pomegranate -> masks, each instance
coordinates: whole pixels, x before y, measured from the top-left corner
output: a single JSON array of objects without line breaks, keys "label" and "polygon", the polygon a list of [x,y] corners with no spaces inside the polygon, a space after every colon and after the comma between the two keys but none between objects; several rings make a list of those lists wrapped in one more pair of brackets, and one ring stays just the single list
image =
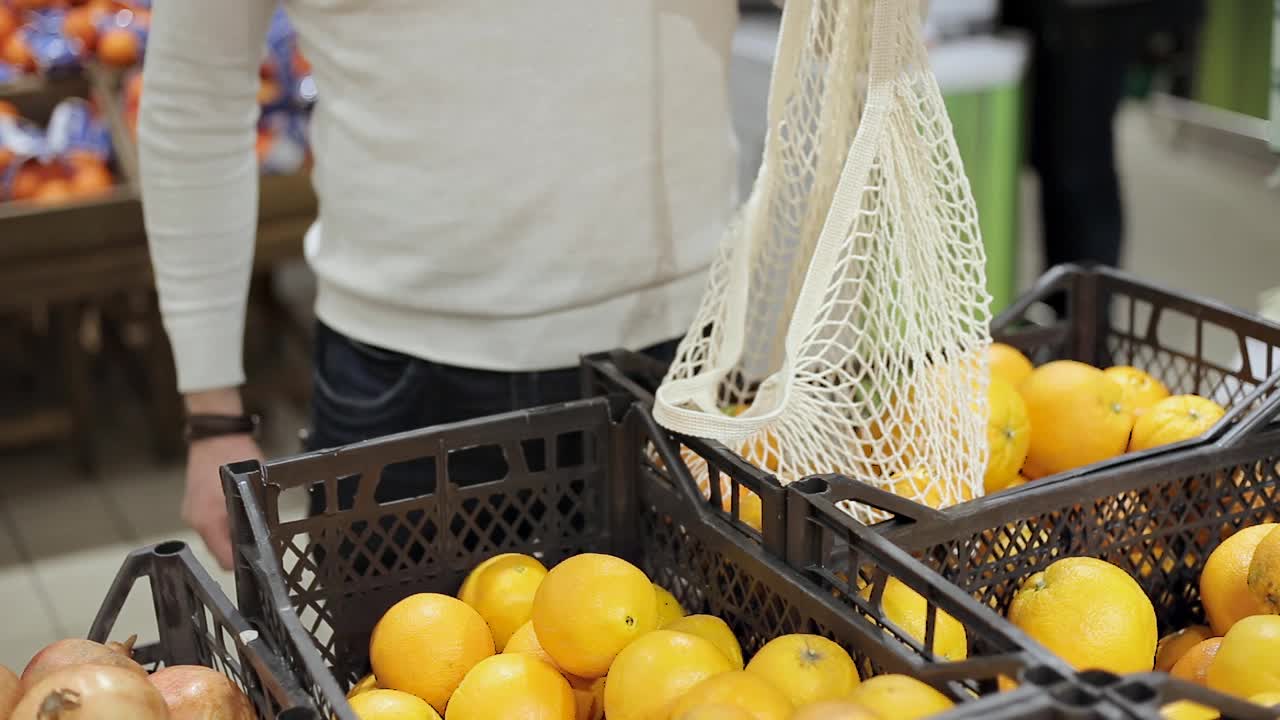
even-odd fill
[{"label": "pomegranate", "polygon": [[150,681],[160,692],[168,708],[170,720],[255,720],[256,716],[248,697],[228,677],[210,668],[200,666],[181,665],[163,668],[150,676]]},{"label": "pomegranate", "polygon": [[168,712],[160,692],[148,682],[146,676],[125,668],[103,665],[84,664],[63,668],[46,675],[28,690],[10,716],[10,720],[169,720]]},{"label": "pomegranate", "polygon": [[8,718],[9,714],[20,698],[20,683],[17,676],[5,666],[0,665],[0,718]]},{"label": "pomegranate", "polygon": [[74,638],[61,640],[55,642],[36,653],[23,671],[21,678],[21,686],[24,692],[31,688],[44,677],[52,672],[70,666],[85,664],[105,665],[123,668],[144,676],[146,671],[131,658],[133,645],[136,641],[136,636],[132,636],[124,643],[113,643],[102,644],[87,640]]}]

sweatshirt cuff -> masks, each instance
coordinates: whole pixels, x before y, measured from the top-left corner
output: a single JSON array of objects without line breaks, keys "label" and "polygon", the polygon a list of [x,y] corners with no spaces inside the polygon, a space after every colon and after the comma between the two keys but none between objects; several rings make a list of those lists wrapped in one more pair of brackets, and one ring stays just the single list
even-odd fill
[{"label": "sweatshirt cuff", "polygon": [[178,390],[185,393],[240,386],[246,381],[243,366],[244,311],[242,307],[239,312],[230,312],[165,321],[165,325],[175,361]]}]

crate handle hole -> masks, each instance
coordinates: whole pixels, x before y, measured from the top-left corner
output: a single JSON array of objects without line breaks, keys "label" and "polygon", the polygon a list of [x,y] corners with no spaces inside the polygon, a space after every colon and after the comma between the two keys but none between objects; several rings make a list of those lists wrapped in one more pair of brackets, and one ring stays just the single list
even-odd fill
[{"label": "crate handle hole", "polygon": [[1156,689],[1146,684],[1139,682],[1129,682],[1116,687],[1115,692],[1130,701],[1136,703],[1147,704],[1155,702],[1158,698],[1159,694]]},{"label": "crate handle hole", "polygon": [[1044,666],[1034,666],[1026,669],[1022,676],[1024,682],[1042,687],[1047,687],[1056,685],[1064,680],[1063,676],[1059,673],[1051,668]]},{"label": "crate handle hole", "polygon": [[1081,682],[1091,687],[1100,688],[1105,688],[1110,687],[1118,683],[1121,679],[1116,675],[1107,671],[1097,670],[1090,670],[1079,673],[1078,677]]},{"label": "crate handle hole", "polygon": [[284,710],[279,713],[275,716],[275,720],[318,720],[318,716],[315,712],[307,708],[297,707]]},{"label": "crate handle hole", "polygon": [[182,553],[187,547],[186,542],[174,540],[161,543],[155,546],[153,552],[159,556],[173,556]]},{"label": "crate handle hole", "polygon": [[797,481],[789,486],[805,494],[818,495],[823,494],[829,491],[830,485],[826,479],[819,477],[810,477]]},{"label": "crate handle hole", "polygon": [[1071,707],[1088,707],[1098,704],[1100,698],[1096,693],[1085,687],[1077,685],[1067,685],[1059,688],[1051,694],[1060,702]]}]

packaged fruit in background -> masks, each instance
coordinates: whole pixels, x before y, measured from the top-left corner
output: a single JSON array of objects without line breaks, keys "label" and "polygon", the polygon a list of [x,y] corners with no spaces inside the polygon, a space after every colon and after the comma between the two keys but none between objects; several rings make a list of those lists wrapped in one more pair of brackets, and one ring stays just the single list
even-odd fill
[{"label": "packaged fruit in background", "polygon": [[109,160],[112,148],[109,128],[90,102],[79,98],[70,98],[59,103],[54,109],[46,129],[46,140],[49,152],[71,162],[81,157],[88,156],[105,164]]},{"label": "packaged fruit in background", "polygon": [[267,54],[261,70],[263,88],[260,94],[260,101],[265,111],[288,107],[295,108],[309,108],[316,100],[315,82],[311,76],[311,67],[298,49],[296,32],[283,8],[279,6],[273,16],[267,33]]},{"label": "packaged fruit in background", "polygon": [[18,200],[52,204],[97,196],[112,190],[114,180],[108,166],[112,151],[109,130],[90,102],[73,97],[56,105],[45,128],[11,114],[0,114],[0,200]]},{"label": "packaged fruit in background", "polygon": [[34,124],[13,114],[0,115],[0,201],[28,199],[35,191],[39,183],[36,177],[37,173],[30,165],[46,154],[46,145],[44,131]]},{"label": "packaged fruit in background", "polygon": [[309,154],[307,136],[308,118],[306,114],[295,110],[280,110],[269,113],[265,113],[259,123],[258,144],[258,157],[261,170],[264,174],[291,174],[301,171],[307,164]]},{"label": "packaged fruit in background", "polygon": [[95,53],[98,60],[106,65],[114,67],[131,67],[142,61],[150,25],[150,10],[135,3],[114,3],[115,11],[104,11],[96,13],[93,18],[96,30]]},{"label": "packaged fruit in background", "polygon": [[18,32],[23,34],[26,45],[30,55],[29,65],[34,65],[34,70],[46,75],[55,75],[79,69],[85,49],[79,39],[67,36],[64,32],[64,25],[67,12],[61,9],[47,9],[29,12],[26,16],[26,23],[23,29]]}]

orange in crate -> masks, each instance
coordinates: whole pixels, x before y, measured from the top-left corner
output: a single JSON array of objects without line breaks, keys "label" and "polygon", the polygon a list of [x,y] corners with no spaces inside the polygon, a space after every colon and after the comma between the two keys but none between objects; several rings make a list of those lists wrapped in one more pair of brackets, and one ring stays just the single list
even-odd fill
[{"label": "orange in crate", "polygon": [[63,23],[63,33],[67,38],[76,40],[80,43],[82,52],[91,53],[96,46],[97,38],[96,12],[91,8],[85,6],[67,11]]},{"label": "orange in crate", "polygon": [[140,58],[141,50],[139,37],[132,31],[124,28],[113,28],[102,34],[98,39],[97,55],[103,63],[118,67],[127,67],[136,64]]},{"label": "orange in crate", "polygon": [[32,72],[36,69],[34,56],[23,34],[19,32],[13,32],[5,41],[0,56],[0,61],[6,62],[22,72]]},{"label": "orange in crate", "polygon": [[114,186],[114,180],[109,170],[99,161],[92,161],[76,165],[71,178],[71,191],[77,197],[91,197],[103,195],[109,193]]},{"label": "orange in crate", "polygon": [[14,11],[4,5],[0,5],[0,40],[5,39],[19,27],[18,19]]},{"label": "orange in crate", "polygon": [[12,180],[11,191],[11,197],[15,200],[29,200],[35,198],[39,192],[46,178],[44,167],[34,163],[28,163],[19,169]]},{"label": "orange in crate", "polygon": [[70,181],[57,177],[45,181],[31,198],[33,202],[45,205],[55,205],[69,202],[74,199],[74,191]]}]

